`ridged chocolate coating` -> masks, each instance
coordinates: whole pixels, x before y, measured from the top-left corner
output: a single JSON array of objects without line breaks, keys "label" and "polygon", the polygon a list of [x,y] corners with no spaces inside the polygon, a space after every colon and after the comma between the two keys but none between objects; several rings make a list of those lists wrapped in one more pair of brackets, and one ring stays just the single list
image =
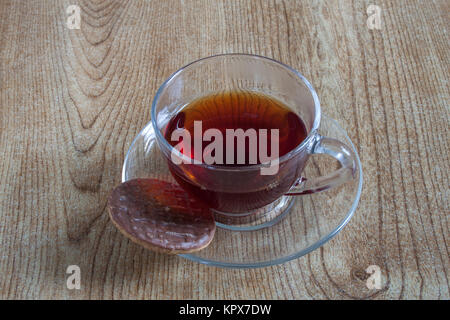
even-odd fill
[{"label": "ridged chocolate coating", "polygon": [[179,186],[171,183],[155,179],[135,179],[124,182],[114,189],[108,199],[108,206],[110,218],[122,233],[133,241],[145,247],[154,251],[168,253],[186,253],[200,250],[210,244],[215,232],[215,221],[209,208],[193,199]]}]

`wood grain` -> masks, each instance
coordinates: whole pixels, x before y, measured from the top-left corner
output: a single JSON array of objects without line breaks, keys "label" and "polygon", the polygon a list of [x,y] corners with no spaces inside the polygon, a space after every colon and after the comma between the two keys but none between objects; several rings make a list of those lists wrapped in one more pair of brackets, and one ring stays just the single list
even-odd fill
[{"label": "wood grain", "polygon": [[[232,1],[112,1],[108,0],[32,1],[7,1],[0,2],[0,148],[3,158],[0,167],[0,297],[4,299],[50,299],[54,298],[85,299],[256,298],[355,299],[449,299],[450,260],[449,255],[449,75],[448,1]],[[245,52],[271,57],[297,68],[310,80],[318,92],[324,112],[340,122],[356,145],[361,158],[365,179],[361,201],[353,219],[337,237],[309,255],[282,265],[252,270],[230,270],[204,266],[180,258],[150,252],[127,240],[109,221],[105,206],[108,194],[120,181],[120,172],[125,153],[133,138],[150,118],[150,103],[159,85],[177,68],[200,57],[226,52]],[[82,275],[82,289],[73,291],[66,288],[66,267],[72,264],[80,265]],[[366,268],[374,263],[382,269],[382,290],[368,290]],[[373,3],[381,7],[382,30],[369,30],[366,24],[368,6]],[[70,30],[66,25],[66,9],[72,3],[81,7],[81,30]]]}]

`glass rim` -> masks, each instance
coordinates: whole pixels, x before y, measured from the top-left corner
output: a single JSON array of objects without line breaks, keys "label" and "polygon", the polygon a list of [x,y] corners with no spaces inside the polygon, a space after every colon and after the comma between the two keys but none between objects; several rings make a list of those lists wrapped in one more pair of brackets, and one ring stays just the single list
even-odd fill
[{"label": "glass rim", "polygon": [[298,71],[288,65],[274,59],[258,55],[243,53],[226,53],[224,54],[218,54],[205,57],[198,59],[187,64],[180,68],[169,76],[158,89],[152,102],[151,111],[151,121],[156,137],[156,139],[160,147],[164,147],[170,154],[175,153],[176,157],[180,159],[184,159],[193,165],[209,169],[224,171],[241,171],[258,170],[267,166],[267,164],[259,164],[240,166],[234,167],[202,163],[198,164],[193,162],[191,158],[187,157],[171,145],[162,134],[157,125],[156,116],[156,106],[162,92],[173,79],[182,72],[193,65],[206,60],[229,56],[244,57],[265,60],[276,65],[280,66],[287,71],[291,72],[301,80],[307,87],[314,101],[314,119],[312,127],[306,138],[302,142],[289,152],[278,158],[278,165],[290,159],[301,151],[315,139],[317,130],[319,128],[321,115],[321,109],[319,100],[315,90],[307,79]]}]

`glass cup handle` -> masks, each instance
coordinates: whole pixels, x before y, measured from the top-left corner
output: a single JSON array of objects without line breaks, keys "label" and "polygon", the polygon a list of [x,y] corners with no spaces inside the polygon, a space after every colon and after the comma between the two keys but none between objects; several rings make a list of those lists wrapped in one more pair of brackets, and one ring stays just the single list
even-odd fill
[{"label": "glass cup handle", "polygon": [[335,187],[354,178],[356,173],[356,158],[352,149],[338,140],[318,135],[317,139],[310,152],[310,154],[326,154],[331,156],[340,162],[341,168],[327,175],[312,179],[308,179],[304,177],[300,177],[296,184],[285,194],[288,195],[299,195],[315,193]]}]

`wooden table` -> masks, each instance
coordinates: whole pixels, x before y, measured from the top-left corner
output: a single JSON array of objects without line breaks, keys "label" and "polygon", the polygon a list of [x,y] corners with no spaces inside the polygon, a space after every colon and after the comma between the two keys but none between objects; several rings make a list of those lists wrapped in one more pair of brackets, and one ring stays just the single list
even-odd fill
[{"label": "wooden table", "polygon": [[[439,1],[147,1],[73,0],[67,1],[0,1],[0,149],[2,156],[0,168],[0,298],[139,299],[199,299],[268,298],[345,299],[360,298],[383,299],[449,299],[450,262],[449,257],[449,78],[449,1]],[[342,125],[358,148],[365,178],[361,200],[355,216],[337,237],[309,255],[282,265],[250,270],[233,270],[204,266],[178,257],[152,253],[129,241],[109,221],[105,208],[107,195],[119,181],[124,156],[133,138],[150,118],[150,104],[159,85],[179,67],[200,57],[229,52],[246,52],[271,57],[299,69],[316,87],[324,112]],[[81,272],[81,290],[69,290],[66,286],[68,265],[79,265]],[[81,30],[68,28],[66,8],[72,4],[80,6]],[[367,289],[368,265],[379,265],[382,289]],[[380,10],[369,8],[371,4],[379,5]]]}]

